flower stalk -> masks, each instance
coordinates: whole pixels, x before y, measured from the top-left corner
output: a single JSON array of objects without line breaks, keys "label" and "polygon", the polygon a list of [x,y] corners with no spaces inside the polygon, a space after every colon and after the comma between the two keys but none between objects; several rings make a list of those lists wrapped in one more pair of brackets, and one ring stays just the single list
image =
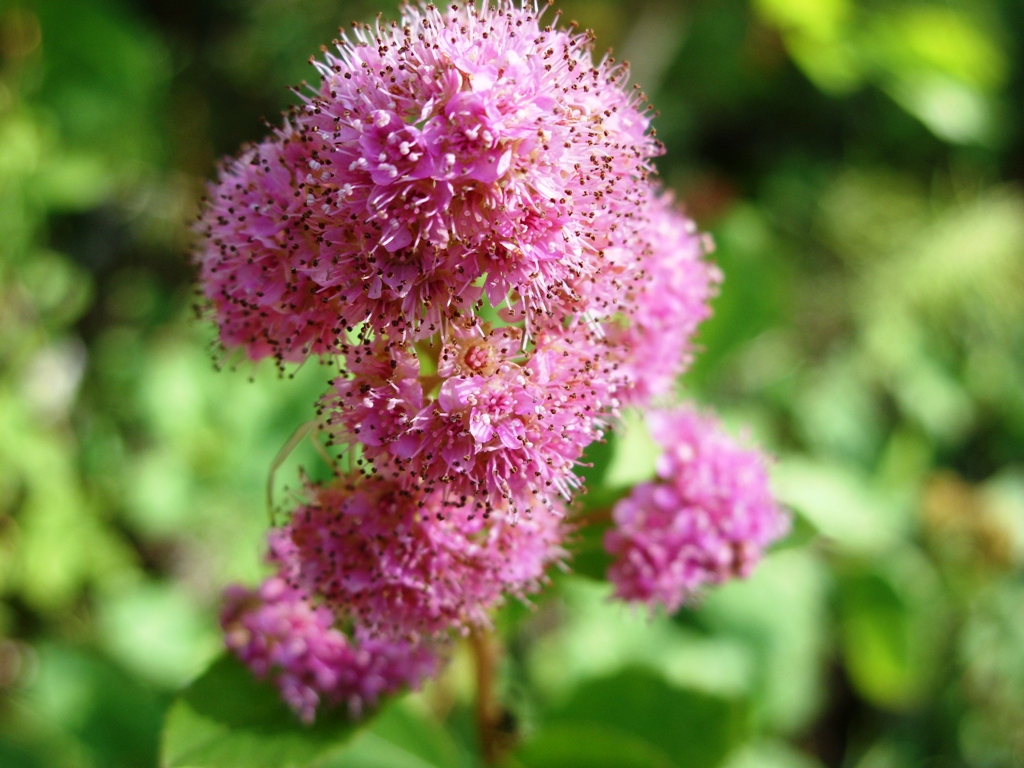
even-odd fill
[{"label": "flower stalk", "polygon": [[476,674],[476,689],[475,716],[480,745],[481,755],[485,765],[497,765],[502,755],[502,741],[499,729],[500,719],[500,706],[496,696],[495,682],[498,657],[497,639],[492,632],[475,627],[469,633],[469,644],[474,657]]}]

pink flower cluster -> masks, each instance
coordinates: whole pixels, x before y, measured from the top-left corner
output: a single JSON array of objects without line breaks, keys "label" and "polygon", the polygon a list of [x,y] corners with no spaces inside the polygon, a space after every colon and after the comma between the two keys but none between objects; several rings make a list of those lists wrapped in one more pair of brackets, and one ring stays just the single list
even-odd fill
[{"label": "pink flower cluster", "polygon": [[626,247],[635,228],[629,220],[651,195],[646,179],[659,146],[648,132],[649,119],[638,107],[642,96],[623,87],[628,71],[610,60],[592,61],[589,37],[541,26],[536,11],[501,0],[481,10],[466,2],[442,11],[430,5],[404,7],[401,22],[359,28],[320,63],[321,85],[272,137],[224,165],[199,224],[204,239],[199,258],[204,290],[217,315],[224,344],[242,346],[254,360],[271,355],[288,361],[336,351],[348,330],[386,328],[412,339],[428,338],[486,301],[534,324],[579,311],[577,287],[605,272],[609,248]]},{"label": "pink flower cluster", "polygon": [[440,660],[432,647],[408,641],[378,638],[364,629],[356,628],[350,637],[335,627],[336,617],[329,608],[315,604],[308,594],[297,588],[283,576],[291,564],[253,590],[235,586],[227,589],[221,619],[227,647],[260,678],[271,677],[286,702],[304,722],[311,723],[321,702],[347,706],[350,716],[359,717],[365,709],[374,707],[381,696],[419,685],[422,680],[435,674]]},{"label": "pink flower cluster", "polygon": [[615,558],[608,574],[620,599],[662,605],[671,612],[698,594],[702,587],[749,575],[767,546],[788,531],[789,519],[776,503],[769,488],[766,459],[759,451],[736,444],[715,419],[686,407],[670,411],[651,412],[648,421],[652,435],[663,449],[654,481],[639,485],[613,508],[614,527],[605,536],[605,547]]},{"label": "pink flower cluster", "polygon": [[475,500],[446,498],[441,490],[425,494],[402,487],[398,482],[374,477],[353,485],[342,481],[323,487],[310,489],[314,499],[296,510],[284,532],[294,550],[293,582],[317,592],[323,600],[381,636],[414,639],[441,634],[449,629],[488,625],[488,613],[507,593],[522,596],[539,588],[549,563],[562,557],[563,523],[559,509],[513,519],[507,510],[494,510]]},{"label": "pink flower cluster", "polygon": [[412,346],[384,336],[347,351],[346,375],[338,379],[322,402],[326,426],[334,441],[346,444],[361,443],[363,454],[379,473],[396,479],[415,478],[417,488],[428,494],[441,487],[450,497],[472,497],[490,507],[510,507],[513,513],[551,506],[552,492],[567,497],[579,481],[572,471],[584,448],[600,436],[608,414],[618,405],[617,392],[624,388],[616,368],[616,353],[582,325],[558,333],[546,330],[524,341],[522,328],[475,323],[468,328],[451,327],[424,354],[437,372],[424,375],[423,362]]},{"label": "pink flower cluster", "polygon": [[[223,164],[199,218],[197,258],[202,288],[224,345],[241,348],[249,358],[298,363],[314,356],[335,358],[342,370],[318,404],[319,421],[330,442],[344,447],[352,472],[306,490],[306,497],[271,543],[280,572],[256,593],[233,593],[226,616],[230,645],[260,675],[273,668],[286,699],[308,719],[320,698],[368,703],[398,680],[415,681],[427,667],[419,643],[489,623],[489,615],[506,595],[525,596],[541,587],[547,566],[565,559],[566,504],[581,482],[574,471],[588,445],[601,437],[623,408],[670,398],[693,353],[692,338],[722,277],[706,257],[710,245],[651,179],[653,158],[660,153],[640,91],[626,88],[627,69],[608,58],[593,60],[590,36],[542,25],[535,5],[492,0],[447,6],[406,4],[399,21],[358,27],[317,65],[321,81],[272,136]],[[347,659],[364,652],[382,659],[368,664],[377,687],[369,689]]]}]

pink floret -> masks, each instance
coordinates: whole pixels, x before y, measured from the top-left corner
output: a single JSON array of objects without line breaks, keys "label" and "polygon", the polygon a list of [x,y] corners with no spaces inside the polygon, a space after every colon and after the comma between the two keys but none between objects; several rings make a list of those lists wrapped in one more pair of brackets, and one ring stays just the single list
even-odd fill
[{"label": "pink floret", "polygon": [[756,449],[741,446],[723,430],[716,419],[687,408],[652,413],[649,420],[653,437],[664,449],[654,481],[638,485],[629,496],[618,503],[613,510],[614,527],[605,536],[605,547],[615,559],[608,574],[620,599],[652,605],[660,604],[672,613],[706,586],[749,575],[768,545],[788,531],[789,518],[777,504],[769,488],[766,457]]},{"label": "pink floret", "polygon": [[486,508],[470,499],[446,498],[442,491],[425,492],[405,489],[379,476],[350,484],[340,479],[327,486],[311,488],[312,500],[296,510],[285,532],[294,546],[297,578],[302,587],[321,596],[328,605],[374,631],[390,637],[406,638],[489,625],[489,613],[507,594],[521,597],[540,588],[546,567],[565,556],[560,544],[563,533],[561,510],[555,506],[538,509],[513,521],[509,514]]},{"label": "pink floret", "polygon": [[225,347],[242,347],[253,361],[270,356],[286,361],[301,361],[310,355],[333,353],[344,330],[338,296],[326,295],[312,276],[321,255],[315,236],[308,231],[303,177],[308,173],[311,149],[295,128],[287,126],[270,139],[249,148],[221,168],[219,185],[213,186],[198,228],[202,241],[197,255],[202,289],[220,327],[220,340]]},{"label": "pink floret", "polygon": [[600,436],[611,411],[618,406],[617,389],[624,384],[612,371],[613,359],[606,345],[584,326],[538,334],[525,346],[521,329],[506,326],[487,332],[478,325],[452,332],[439,355],[437,375],[424,376],[410,346],[384,338],[348,350],[348,375],[335,380],[333,389],[323,401],[328,431],[338,443],[361,443],[361,450],[377,473],[426,490],[443,489],[451,497],[471,496],[515,513],[529,509],[553,493],[568,498],[580,481],[573,471],[586,446]]},{"label": "pink floret", "polygon": [[693,340],[699,325],[711,315],[710,301],[715,296],[722,277],[719,268],[705,258],[711,247],[709,237],[698,232],[695,223],[675,208],[670,193],[650,200],[635,246],[640,255],[638,274],[634,279],[618,321],[606,324],[608,342],[620,363],[618,373],[627,382],[620,395],[624,404],[645,407],[652,399],[670,395],[679,376],[688,368],[693,356]]},{"label": "pink floret", "polygon": [[267,579],[256,591],[236,586],[227,589],[221,619],[227,646],[258,678],[271,678],[284,700],[305,723],[312,723],[321,703],[346,706],[350,717],[357,718],[376,705],[381,697],[408,688],[417,688],[424,679],[436,674],[439,664],[438,656],[430,646],[402,640],[376,638],[364,629],[355,629],[351,638],[335,628],[335,616],[327,607],[314,605],[306,594],[278,575]]}]

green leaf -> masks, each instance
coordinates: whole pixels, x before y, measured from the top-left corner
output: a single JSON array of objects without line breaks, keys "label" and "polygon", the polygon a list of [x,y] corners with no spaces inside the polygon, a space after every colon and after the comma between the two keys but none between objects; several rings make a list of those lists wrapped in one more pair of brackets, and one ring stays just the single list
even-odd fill
[{"label": "green leaf", "polygon": [[339,753],[324,764],[321,768],[458,768],[474,764],[469,756],[438,722],[404,702],[397,703],[380,713],[369,728],[363,730]]},{"label": "green leaf", "polygon": [[652,438],[642,415],[634,410],[628,410],[623,413],[620,424],[616,428],[616,437],[613,447],[614,451],[601,482],[609,488],[625,489],[654,477],[658,458],[662,449]]},{"label": "green leaf", "polygon": [[5,743],[4,737],[0,737],[0,763],[8,768],[42,768],[42,763],[31,753],[19,747],[18,745]]},{"label": "green leaf", "polygon": [[771,555],[763,561],[749,579],[733,581],[713,591],[696,611],[696,619],[718,639],[732,638],[743,643],[752,660],[751,680],[753,713],[758,726],[774,732],[793,734],[805,730],[814,720],[824,693],[823,672],[828,651],[828,573],[821,559],[810,550],[788,549]]},{"label": "green leaf", "polygon": [[676,765],[663,750],[638,737],[603,725],[575,724],[557,724],[543,730],[516,755],[516,763],[529,768],[646,768],[672,768]]},{"label": "green leaf", "polygon": [[793,456],[784,459],[774,468],[773,479],[779,500],[792,508],[841,550],[857,554],[880,554],[894,547],[899,540],[901,519],[893,508],[893,501],[871,487],[869,479],[850,465],[811,460],[801,456]]},{"label": "green leaf", "polygon": [[725,768],[822,768],[822,764],[817,759],[799,751],[783,740],[775,740],[768,739],[755,741],[745,745],[730,758]]},{"label": "green leaf", "polygon": [[674,764],[688,768],[711,768],[720,764],[744,736],[746,714],[745,707],[740,700],[671,685],[658,675],[646,669],[634,668],[603,678],[590,681],[577,687],[570,701],[550,714],[549,720],[554,723],[589,724],[597,730],[618,729],[651,745],[670,757]]},{"label": "green leaf", "polygon": [[175,690],[200,674],[218,654],[223,644],[215,619],[192,600],[185,591],[165,582],[154,581],[137,585],[132,591],[108,591],[97,598],[97,623],[98,637],[112,656],[141,678]]},{"label": "green leaf", "polygon": [[[100,767],[151,765],[156,761],[163,702],[154,692],[106,657],[86,647],[71,644],[46,642],[38,646],[37,667],[30,685],[22,692],[16,692],[7,711],[0,739],[11,733],[9,727],[14,726],[13,735],[20,731],[23,746],[39,757],[41,766],[90,765]],[[0,766],[19,766],[19,757],[9,759],[0,748]],[[74,752],[80,756],[77,761],[63,761],[60,756]]]},{"label": "green leaf", "polygon": [[693,688],[730,697],[745,696],[753,685],[754,659],[745,642],[723,635],[714,637],[691,627],[684,627],[660,613],[643,613],[619,600],[612,600],[610,584],[571,574],[556,581],[556,598],[563,607],[565,619],[558,632],[545,636],[532,646],[527,663],[531,679],[542,697],[551,702],[565,702],[578,686],[589,680],[605,678],[630,668],[645,667],[671,683],[685,689]]},{"label": "green leaf", "polygon": [[605,476],[614,456],[616,436],[610,432],[602,440],[593,442],[585,449],[583,457],[575,471],[585,482],[579,498],[585,509],[601,508],[609,506],[621,495],[621,490],[606,487]]},{"label": "green leaf", "polygon": [[346,742],[362,724],[349,721],[339,712],[321,712],[315,725],[308,727],[302,724],[283,702],[272,684],[258,680],[232,656],[222,656],[210,669],[183,692],[170,708],[164,728],[161,765],[165,768],[297,768],[308,765]]},{"label": "green leaf", "polygon": [[606,577],[607,571],[612,561],[611,557],[605,550],[603,544],[604,536],[610,525],[591,523],[581,527],[569,542],[569,548],[572,554],[570,566],[573,573],[598,581],[603,581]]},{"label": "green leaf", "polygon": [[928,561],[910,548],[893,555],[875,569],[854,571],[840,578],[839,606],[842,647],[847,672],[857,692],[875,705],[896,710],[907,710],[928,699],[941,674],[942,646],[947,630],[947,616],[939,578]]}]

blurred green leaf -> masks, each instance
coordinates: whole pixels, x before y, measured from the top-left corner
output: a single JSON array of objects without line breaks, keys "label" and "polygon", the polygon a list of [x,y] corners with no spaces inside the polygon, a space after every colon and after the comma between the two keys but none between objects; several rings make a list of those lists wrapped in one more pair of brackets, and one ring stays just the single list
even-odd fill
[{"label": "blurred green leaf", "polygon": [[580,500],[585,510],[598,510],[608,508],[623,494],[623,489],[609,486],[604,481],[616,451],[617,435],[613,432],[608,432],[602,440],[591,443],[585,450],[581,461],[574,471],[583,479],[584,484],[580,491]]},{"label": "blurred green leaf", "polygon": [[726,768],[821,768],[822,763],[814,758],[802,752],[798,751],[784,742],[775,740],[762,740],[751,742],[732,756],[726,764]]},{"label": "blurred green leaf", "polygon": [[142,165],[159,161],[162,150],[160,134],[160,104],[170,73],[170,60],[162,40],[127,7],[111,0],[68,3],[39,0],[34,4],[41,23],[46,62],[40,97],[59,118],[62,131],[71,146],[87,146],[101,151],[109,164],[131,174],[137,173]]},{"label": "blurred green leaf", "polygon": [[995,114],[990,94],[1003,84],[1007,68],[1006,56],[991,35],[976,22],[969,9],[919,4],[877,18],[865,41],[865,55],[872,58],[884,69],[883,84],[887,92],[902,106],[917,117],[937,135],[949,141],[961,143],[985,143],[993,138]]},{"label": "blurred green leaf", "polygon": [[[29,744],[36,741],[38,746],[33,753],[59,765],[87,765],[99,768],[128,768],[135,765],[154,765],[157,758],[159,732],[163,703],[154,692],[106,658],[88,649],[66,644],[47,643],[39,646],[36,678],[15,698],[16,710],[5,713],[21,723],[22,739]],[[76,753],[81,763],[68,760]]]},{"label": "blurred green leaf", "polygon": [[749,692],[755,718],[759,725],[784,733],[800,732],[815,715],[825,694],[824,663],[830,645],[827,597],[829,575],[822,561],[807,549],[787,549],[770,554],[748,579],[729,583],[712,592],[696,612],[696,618],[720,641],[726,638],[743,643],[751,660]]},{"label": "blurred green leaf", "polygon": [[[596,52],[612,44],[656,105],[661,177],[703,228],[713,230],[726,279],[685,384],[699,399],[717,404],[784,456],[775,473],[781,495],[796,511],[794,530],[748,581],[723,586],[671,618],[610,600],[601,523],[580,531],[573,575],[557,574],[532,611],[510,604],[495,624],[510,641],[501,674],[502,698],[524,726],[516,765],[676,766],[675,755],[615,723],[545,722],[541,716],[640,666],[661,685],[743,703],[753,722],[725,761],[726,768],[810,768],[819,764],[891,768],[929,763],[986,768],[1024,766],[1023,610],[1024,522],[1020,476],[1024,440],[1024,205],[1020,187],[1023,21],[1019,0],[716,0],[569,0],[552,9],[597,29]],[[141,768],[155,763],[163,686],[176,686],[215,650],[215,597],[226,580],[259,578],[266,526],[264,485],[275,456],[297,425],[307,421],[335,368],[310,362],[288,381],[268,367],[210,352],[213,325],[190,315],[189,219],[215,157],[266,134],[261,119],[298,100],[282,86],[316,77],[307,60],[348,20],[395,17],[397,0],[301,0],[190,0],[0,0],[0,766],[16,768]],[[331,768],[351,766],[471,766],[473,664],[458,653],[447,678],[417,702],[395,702],[339,748],[325,741],[316,761]],[[604,510],[651,472],[652,451],[627,430],[587,449],[585,512]],[[305,440],[278,473],[273,496],[283,508],[295,500],[299,467],[318,478],[329,470]],[[948,493],[943,517],[927,510],[935,477],[956,477],[969,493]],[[273,757],[287,735],[251,731],[251,750]],[[224,725],[191,711],[209,734]]]},{"label": "blurred green leaf", "polygon": [[854,356],[849,354],[836,354],[802,378],[802,386],[792,399],[793,419],[810,452],[822,456],[829,456],[841,460],[869,464],[877,451],[885,433],[882,409],[864,368]]},{"label": "blurred green leaf", "polygon": [[605,487],[616,489],[626,488],[654,478],[656,462],[661,452],[660,446],[651,438],[642,414],[633,410],[624,413],[620,422],[616,427],[616,439],[613,445],[614,452],[602,480]]},{"label": "blurred green leaf", "polygon": [[897,544],[903,519],[894,513],[891,503],[870,488],[868,479],[847,464],[816,462],[803,458],[792,457],[780,461],[773,473],[773,479],[779,498],[805,518],[823,535],[834,541],[839,548],[853,552],[879,553]]},{"label": "blurred green leaf", "polygon": [[20,268],[21,282],[30,293],[34,303],[45,317],[51,327],[60,328],[77,320],[88,308],[92,301],[91,275],[56,252],[38,251],[33,254],[33,258]]},{"label": "blurred green leaf", "polygon": [[11,553],[10,560],[0,550],[0,578],[7,578],[33,607],[45,611],[54,611],[67,605],[86,582],[101,580],[115,571],[130,568],[131,556],[120,536],[102,523],[78,476],[74,448],[60,430],[45,427],[39,423],[26,399],[12,396],[0,386],[0,461],[14,473],[25,490],[18,512],[19,547]]},{"label": "blurred green leaf", "polygon": [[1022,753],[1018,736],[1024,728],[1024,655],[1019,651],[1024,645],[1024,587],[1017,576],[990,586],[972,602],[963,632],[958,642],[957,655],[965,671],[965,681],[971,693],[971,708],[965,715],[959,737],[962,749],[972,765],[1015,765]]},{"label": "blurred green leaf", "polygon": [[751,652],[744,642],[723,634],[708,636],[684,627],[660,614],[649,614],[638,608],[612,599],[609,584],[571,576],[558,581],[558,599],[541,607],[537,622],[551,621],[551,614],[562,614],[558,630],[538,640],[532,648],[528,664],[532,679],[539,692],[553,705],[567,700],[580,685],[617,674],[628,668],[643,666],[681,688],[693,688],[731,698],[743,698],[750,690],[755,669]]},{"label": "blurred green leaf", "polygon": [[176,699],[168,713],[162,741],[162,768],[301,768],[326,755],[350,739],[366,722],[353,723],[340,711],[321,711],[314,726],[305,727],[284,703],[275,688],[268,682],[259,681],[233,657],[225,655]]},{"label": "blurred green leaf", "polygon": [[890,556],[885,565],[875,569],[853,569],[840,579],[840,625],[842,632],[842,649],[851,681],[860,694],[877,705],[899,710],[911,707],[930,694],[939,672],[938,667],[946,641],[947,619],[937,575],[925,559],[908,550]]},{"label": "blurred green leaf", "polygon": [[7,744],[1,735],[0,738],[0,764],[8,768],[43,768],[43,763],[29,751],[20,747],[15,744]]},{"label": "blurred green leaf", "polygon": [[815,84],[831,93],[842,94],[859,85],[863,76],[863,66],[859,59],[857,50],[850,40],[850,22],[854,15],[855,3],[850,0],[757,0],[755,6],[765,19],[780,28],[788,50],[795,61]]},{"label": "blurred green leaf", "polygon": [[1007,55],[971,6],[952,7],[934,3],[896,3],[884,13],[874,13],[868,5],[847,0],[757,0],[755,7],[763,19],[779,29],[790,57],[819,88],[832,95],[846,95],[868,82],[879,86],[941,139],[958,143],[988,143],[995,137],[996,105],[991,95],[1004,83],[1008,66]]},{"label": "blurred green leaf", "polygon": [[416,710],[405,701],[397,701],[387,707],[374,718],[367,728],[361,729],[347,746],[322,764],[322,768],[469,768],[475,763],[437,721]]},{"label": "blurred green leaf", "polygon": [[98,600],[97,615],[97,635],[106,648],[128,668],[144,678],[169,687],[178,687],[199,674],[217,654],[223,644],[212,611],[206,605],[197,604],[184,589],[162,582],[147,582],[126,590],[122,583],[117,590],[108,589]]},{"label": "blurred green leaf", "polygon": [[845,580],[843,587],[844,636],[849,669],[858,688],[872,699],[886,704],[899,706],[908,702],[913,696],[914,681],[910,658],[911,651],[906,607],[891,585],[879,577],[866,575]]},{"label": "blurred green leaf", "polygon": [[712,768],[721,764],[725,757],[744,737],[746,728],[746,712],[742,701],[674,686],[647,669],[631,668],[609,677],[588,681],[577,688],[569,701],[549,713],[545,719],[552,723],[585,724],[607,728],[610,732],[621,731],[652,745],[669,756],[674,764],[688,768]]},{"label": "blurred green leaf", "polygon": [[905,741],[901,743],[892,739],[881,739],[869,748],[856,764],[856,768],[903,768],[918,762],[913,755],[914,748]]},{"label": "blurred green leaf", "polygon": [[968,4],[959,8],[935,4],[915,3],[876,18],[876,25],[885,28],[891,36],[888,54],[892,69],[917,69],[930,68],[944,73],[964,83],[986,90],[996,89],[1005,81],[1008,64],[1007,58],[991,31],[984,28]]},{"label": "blurred green leaf", "polygon": [[[709,381],[717,384],[724,375],[735,373],[727,364],[732,356],[747,343],[778,324],[788,311],[792,288],[792,267],[763,209],[745,202],[737,202],[713,230],[716,246],[714,259],[724,272],[725,278],[720,294],[713,302],[714,314],[700,327],[697,342],[702,350],[686,380],[707,388]],[[778,377],[778,362],[786,369],[789,362],[783,356],[773,357],[766,362],[774,365],[775,371],[758,370],[753,375],[761,379]],[[718,375],[713,379],[709,376],[713,370]]]},{"label": "blurred green leaf", "polygon": [[603,581],[607,576],[607,570],[613,560],[604,548],[603,541],[605,532],[610,528],[610,524],[603,524],[589,523],[573,533],[569,541],[569,548],[571,555],[569,566],[573,574],[587,577],[596,581]]},{"label": "blurred green leaf", "polygon": [[675,768],[681,764],[674,761],[662,750],[643,739],[608,724],[597,725],[574,723],[562,723],[548,726],[531,738],[528,744],[509,761],[512,766],[520,765],[526,768]]}]

